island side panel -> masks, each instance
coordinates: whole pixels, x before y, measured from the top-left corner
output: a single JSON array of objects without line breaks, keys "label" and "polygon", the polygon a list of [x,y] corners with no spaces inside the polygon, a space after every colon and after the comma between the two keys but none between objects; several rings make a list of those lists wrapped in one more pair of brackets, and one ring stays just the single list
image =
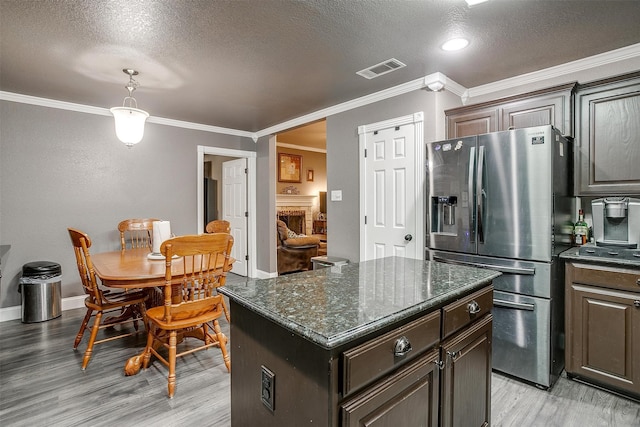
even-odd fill
[{"label": "island side panel", "polygon": [[[305,425],[328,426],[333,424],[335,402],[331,402],[331,378],[336,376],[330,373],[335,362],[331,357],[329,351],[310,342],[231,300],[231,310],[233,317],[230,336],[231,370],[231,416],[232,426],[249,426],[280,427],[288,425],[300,426]],[[261,367],[266,366],[275,376],[274,387],[274,411],[269,410],[261,401],[262,382]]]}]

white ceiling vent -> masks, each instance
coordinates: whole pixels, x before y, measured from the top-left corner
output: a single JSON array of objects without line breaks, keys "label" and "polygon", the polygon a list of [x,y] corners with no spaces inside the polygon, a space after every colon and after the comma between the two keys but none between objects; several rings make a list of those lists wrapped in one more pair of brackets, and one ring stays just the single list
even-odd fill
[{"label": "white ceiling vent", "polygon": [[368,79],[371,79],[396,70],[405,67],[406,65],[394,58],[393,58],[380,63],[357,72],[357,74],[362,76]]}]

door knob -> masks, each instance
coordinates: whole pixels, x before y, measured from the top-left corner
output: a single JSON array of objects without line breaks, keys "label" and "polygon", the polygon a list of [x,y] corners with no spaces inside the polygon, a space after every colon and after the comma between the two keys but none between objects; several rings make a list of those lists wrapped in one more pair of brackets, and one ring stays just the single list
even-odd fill
[{"label": "door knob", "polygon": [[411,234],[408,234],[404,236],[405,241],[409,242],[410,241],[411,241],[413,237],[412,236]]}]

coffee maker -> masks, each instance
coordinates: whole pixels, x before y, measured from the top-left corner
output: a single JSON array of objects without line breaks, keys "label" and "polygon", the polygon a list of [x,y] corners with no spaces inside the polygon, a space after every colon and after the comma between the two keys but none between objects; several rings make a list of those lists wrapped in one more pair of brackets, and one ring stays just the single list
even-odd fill
[{"label": "coffee maker", "polygon": [[614,247],[622,249],[640,249],[640,199],[625,197],[610,197],[592,200],[593,233],[595,240],[596,246],[610,247]]}]

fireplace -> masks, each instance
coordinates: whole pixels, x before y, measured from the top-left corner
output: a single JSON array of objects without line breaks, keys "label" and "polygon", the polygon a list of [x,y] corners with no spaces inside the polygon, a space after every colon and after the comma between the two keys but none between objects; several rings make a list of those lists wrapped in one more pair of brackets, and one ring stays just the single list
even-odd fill
[{"label": "fireplace", "polygon": [[306,218],[305,211],[301,210],[283,210],[277,212],[278,219],[282,221],[286,224],[289,229],[298,234],[306,234]]}]

